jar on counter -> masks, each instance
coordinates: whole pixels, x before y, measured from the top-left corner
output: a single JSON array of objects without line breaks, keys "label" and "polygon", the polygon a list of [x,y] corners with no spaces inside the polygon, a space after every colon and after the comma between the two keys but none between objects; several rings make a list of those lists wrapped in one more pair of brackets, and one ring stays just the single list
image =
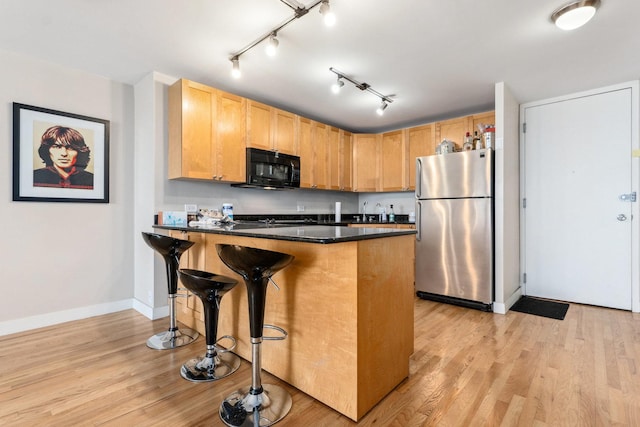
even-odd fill
[{"label": "jar on counter", "polygon": [[233,220],[233,205],[230,203],[223,203],[222,208],[222,214],[227,216],[230,220]]}]

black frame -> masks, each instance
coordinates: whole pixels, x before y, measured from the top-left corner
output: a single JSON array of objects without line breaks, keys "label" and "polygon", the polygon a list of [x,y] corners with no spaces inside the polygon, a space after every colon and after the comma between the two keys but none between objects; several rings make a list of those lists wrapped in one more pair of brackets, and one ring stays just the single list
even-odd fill
[{"label": "black frame", "polygon": [[[17,103],[13,103],[13,201],[60,202],[109,203],[109,135],[110,121],[86,116]],[[93,175],[93,186],[89,189],[33,186],[34,179],[33,174],[39,159],[37,152],[40,142],[41,130],[44,125],[50,126],[57,125],[69,127],[77,130],[82,134],[91,150],[89,165]]]}]

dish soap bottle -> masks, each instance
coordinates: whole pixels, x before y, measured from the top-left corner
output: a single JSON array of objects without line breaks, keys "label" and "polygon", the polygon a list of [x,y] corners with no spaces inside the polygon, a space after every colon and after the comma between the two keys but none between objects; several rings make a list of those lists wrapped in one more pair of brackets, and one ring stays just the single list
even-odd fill
[{"label": "dish soap bottle", "polygon": [[392,205],[391,203],[390,208],[388,215],[388,219],[391,223],[395,222],[395,215],[393,207],[393,203]]}]

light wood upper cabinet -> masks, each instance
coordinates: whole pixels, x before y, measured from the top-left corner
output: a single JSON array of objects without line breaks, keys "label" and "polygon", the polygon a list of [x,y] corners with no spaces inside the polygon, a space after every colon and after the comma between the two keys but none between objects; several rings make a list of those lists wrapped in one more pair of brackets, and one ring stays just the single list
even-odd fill
[{"label": "light wood upper cabinet", "polygon": [[378,163],[379,156],[378,153],[379,145],[378,141],[382,138],[380,134],[355,134],[353,137],[353,190],[359,192],[374,192],[378,190],[378,186],[380,169]]},{"label": "light wood upper cabinet", "polygon": [[298,147],[301,166],[301,180],[300,184],[301,188],[324,189],[328,189],[328,169],[327,165],[328,161],[328,126],[303,117],[298,117]]},{"label": "light wood upper cabinet", "polygon": [[340,157],[340,190],[345,191],[352,191],[353,188],[352,183],[353,157],[353,135],[349,132],[341,131],[341,144],[340,148],[341,152]]},{"label": "light wood upper cabinet", "polygon": [[292,113],[282,110],[251,100],[247,100],[247,146],[249,147],[275,151],[293,155],[298,155],[296,127],[296,115]]},{"label": "light wood upper cabinet", "polygon": [[473,137],[476,130],[481,138],[477,125],[480,124],[495,124],[495,111],[486,112],[442,121],[435,123],[436,129],[436,144],[439,144],[444,138],[454,142],[457,150],[460,150],[465,141],[467,131]]},{"label": "light wood upper cabinet", "polygon": [[313,176],[313,183],[312,188],[323,189],[328,189],[329,185],[328,170],[328,132],[329,128],[327,125],[314,121],[312,124],[312,142],[314,151]]},{"label": "light wood upper cabinet", "polygon": [[298,155],[296,118],[295,114],[282,110],[274,108],[273,110],[272,119],[273,128],[272,149],[284,153],[294,155]]},{"label": "light wood upper cabinet", "polygon": [[431,124],[419,126],[406,130],[406,134],[408,149],[408,168],[409,174],[408,178],[409,186],[409,190],[415,190],[416,176],[416,157],[431,155],[435,154],[435,126]]},{"label": "light wood upper cabinet", "polygon": [[469,122],[468,123],[470,130],[471,136],[476,131],[480,132],[478,129],[478,125],[483,125],[485,126],[490,124],[495,126],[495,111],[491,111],[483,113],[475,114],[468,117]]},{"label": "light wood upper cabinet", "polygon": [[217,180],[232,182],[244,182],[246,178],[246,146],[245,142],[246,102],[245,98],[225,92],[219,91],[217,98],[216,158],[217,172],[215,176]]},{"label": "light wood upper cabinet", "polygon": [[[169,135],[168,178],[211,179],[232,182],[244,182],[245,168],[244,152],[245,140],[244,99],[201,84],[182,79],[178,81],[169,88]],[[228,154],[232,162],[223,161]]]},{"label": "light wood upper cabinet", "polygon": [[272,107],[252,100],[247,100],[246,133],[247,131],[247,147],[256,148],[266,150],[272,150]]},{"label": "light wood upper cabinet", "polygon": [[311,129],[312,125],[311,120],[302,117],[298,117],[298,147],[300,159],[300,166],[301,170],[300,183],[301,188],[312,188],[313,182],[313,172],[314,154],[312,142],[312,134]]},{"label": "light wood upper cabinet", "polygon": [[380,165],[381,169],[380,178],[380,186],[382,191],[403,191],[408,187],[407,180],[408,176],[405,139],[403,130],[394,131],[383,133],[380,142]]},{"label": "light wood upper cabinet", "polygon": [[[446,139],[454,142],[456,150],[460,150],[465,141],[466,132],[469,131],[467,117],[461,117],[457,118],[436,122],[436,143],[439,143]],[[473,132],[471,132],[472,136]]]},{"label": "light wood upper cabinet", "polygon": [[328,152],[327,156],[328,158],[328,188],[332,190],[342,190],[341,177],[341,140],[340,129],[333,127],[329,127],[328,132]]}]

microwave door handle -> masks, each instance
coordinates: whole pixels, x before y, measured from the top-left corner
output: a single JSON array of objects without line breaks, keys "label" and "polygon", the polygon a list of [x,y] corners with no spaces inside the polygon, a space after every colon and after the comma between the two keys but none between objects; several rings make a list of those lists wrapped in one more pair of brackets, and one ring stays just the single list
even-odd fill
[{"label": "microwave door handle", "polygon": [[295,175],[295,166],[293,161],[290,161],[291,170],[290,171],[289,182],[292,183]]}]

